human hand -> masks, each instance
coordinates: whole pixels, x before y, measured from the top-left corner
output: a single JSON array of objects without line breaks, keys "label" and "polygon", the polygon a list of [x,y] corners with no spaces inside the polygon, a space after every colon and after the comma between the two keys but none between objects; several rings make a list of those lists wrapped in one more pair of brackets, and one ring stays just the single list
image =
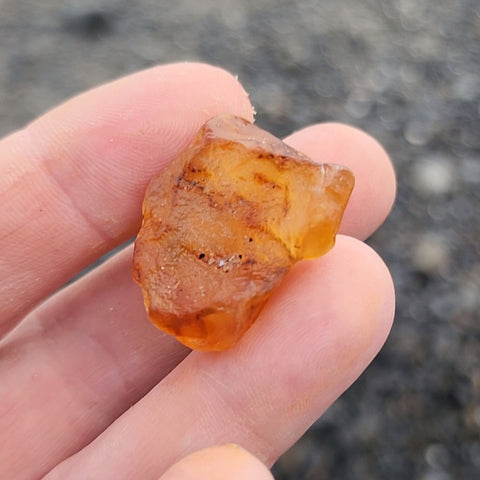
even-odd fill
[{"label": "human hand", "polygon": [[[269,467],[365,369],[385,340],[393,319],[394,295],[390,274],[380,258],[362,241],[382,223],[392,205],[395,191],[394,173],[386,154],[374,140],[354,128],[333,124],[311,126],[285,139],[290,145],[319,161],[345,164],[353,170],[357,181],[334,249],[322,258],[297,264],[274,293],[255,324],[236,347],[223,353],[190,352],[173,338],[160,332],[147,320],[140,290],[131,277],[131,245],[74,283],[57,292],[60,286],[96,259],[133,236],[139,227],[142,197],[149,180],[185,147],[203,122],[219,113],[232,113],[252,120],[252,110],[244,91],[232,76],[217,68],[196,64],[179,64],[154,68],[90,91],[48,113],[24,129],[0,141],[0,273],[2,277],[0,295],[0,383],[0,479],[107,479],[158,478],[175,462],[191,452],[213,445],[231,443],[243,446]],[[220,458],[231,450],[208,450]]]}]

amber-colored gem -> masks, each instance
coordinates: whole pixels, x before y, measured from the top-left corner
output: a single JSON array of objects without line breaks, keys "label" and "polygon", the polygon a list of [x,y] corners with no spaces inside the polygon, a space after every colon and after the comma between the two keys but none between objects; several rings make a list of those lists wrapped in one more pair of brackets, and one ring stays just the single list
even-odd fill
[{"label": "amber-colored gem", "polygon": [[149,317],[157,326],[195,350],[224,350],[234,345],[253,323],[266,301],[287,271],[298,260],[317,257],[331,249],[345,208],[354,184],[353,174],[343,166],[315,163],[267,132],[241,118],[221,115],[212,119],[203,126],[187,149],[157,176],[148,186],[143,205],[143,223],[135,243],[133,275],[136,281],[141,285]]}]

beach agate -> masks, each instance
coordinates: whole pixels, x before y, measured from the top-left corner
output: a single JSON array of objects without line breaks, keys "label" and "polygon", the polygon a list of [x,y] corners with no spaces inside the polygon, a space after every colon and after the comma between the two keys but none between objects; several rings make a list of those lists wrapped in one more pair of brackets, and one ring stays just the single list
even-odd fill
[{"label": "beach agate", "polygon": [[153,179],[146,190],[143,206],[143,222],[135,243],[133,266],[133,277],[141,286],[148,315],[153,323],[192,349],[211,351],[228,349],[236,344],[253,323],[272,292],[291,267],[299,260],[318,257],[331,249],[354,184],[353,174],[345,166],[316,163],[267,132],[241,118],[230,116],[220,116],[211,119],[202,127],[188,147]]}]

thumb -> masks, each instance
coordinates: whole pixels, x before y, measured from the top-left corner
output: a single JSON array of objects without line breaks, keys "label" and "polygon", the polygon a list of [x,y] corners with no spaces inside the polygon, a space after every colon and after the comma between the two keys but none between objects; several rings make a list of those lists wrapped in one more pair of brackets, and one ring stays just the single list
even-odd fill
[{"label": "thumb", "polygon": [[171,467],[159,480],[223,480],[227,478],[230,480],[274,480],[270,472],[264,464],[256,457],[239,446],[232,444],[221,446],[217,446],[198,451],[183,458]]}]

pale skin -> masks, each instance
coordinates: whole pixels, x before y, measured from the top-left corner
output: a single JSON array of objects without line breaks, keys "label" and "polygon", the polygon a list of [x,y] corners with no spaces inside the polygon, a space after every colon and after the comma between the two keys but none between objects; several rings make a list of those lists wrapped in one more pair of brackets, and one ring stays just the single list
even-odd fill
[{"label": "pale skin", "polygon": [[71,100],[0,141],[0,337],[0,479],[86,479],[272,479],[268,469],[368,366],[383,344],[391,327],[394,309],[394,291],[388,270],[377,254],[362,242],[385,220],[395,197],[395,177],[388,156],[374,139],[354,128],[336,124],[313,125],[291,135],[285,141],[317,161],[345,164],[355,173],[356,185],[334,249],[322,258],[297,264],[271,298],[258,320],[236,347],[223,353],[191,352],[148,322],[139,287],[131,279],[131,246],[125,249],[75,283],[57,292],[66,281],[96,259],[136,234],[141,221],[141,201],[148,181],[185,147],[201,124],[216,114],[229,113],[252,119],[252,106],[236,78],[221,69],[199,64],[180,64],[156,67],[98,88]]}]

